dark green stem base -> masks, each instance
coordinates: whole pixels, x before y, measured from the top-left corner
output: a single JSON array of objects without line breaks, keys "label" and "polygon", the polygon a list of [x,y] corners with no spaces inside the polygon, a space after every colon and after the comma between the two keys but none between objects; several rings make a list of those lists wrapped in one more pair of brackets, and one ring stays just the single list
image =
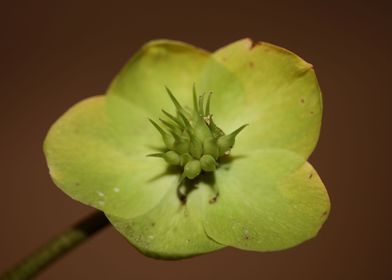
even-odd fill
[{"label": "dark green stem base", "polygon": [[87,217],[79,223],[64,232],[46,244],[13,268],[0,277],[1,280],[17,280],[30,279],[47,266],[78,245],[109,224],[109,222],[103,212],[97,211]]}]

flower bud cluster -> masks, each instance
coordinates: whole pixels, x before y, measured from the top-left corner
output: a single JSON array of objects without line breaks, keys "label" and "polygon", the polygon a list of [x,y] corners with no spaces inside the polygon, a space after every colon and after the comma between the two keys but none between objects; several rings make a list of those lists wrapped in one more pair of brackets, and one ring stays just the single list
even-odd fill
[{"label": "flower bud cluster", "polygon": [[162,111],[166,118],[160,119],[161,125],[150,119],[151,122],[161,135],[167,151],[162,153],[149,154],[150,156],[163,158],[168,164],[181,167],[183,171],[181,177],[181,181],[186,178],[190,179],[194,179],[203,171],[208,172],[212,172],[216,170],[220,157],[228,155],[235,142],[235,138],[246,125],[240,127],[231,133],[226,135],[213,121],[210,111],[211,92],[208,96],[205,105],[205,94],[198,97],[194,86],[193,88],[193,110],[187,110],[179,103],[170,90],[166,88],[168,94],[176,109],[176,114],[173,115],[162,109]]}]

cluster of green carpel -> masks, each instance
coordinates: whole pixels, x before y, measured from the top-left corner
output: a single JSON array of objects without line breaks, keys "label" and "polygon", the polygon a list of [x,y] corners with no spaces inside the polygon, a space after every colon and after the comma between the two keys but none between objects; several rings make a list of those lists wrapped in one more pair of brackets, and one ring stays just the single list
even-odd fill
[{"label": "cluster of green carpel", "polygon": [[229,154],[235,142],[236,136],[248,125],[243,125],[231,133],[227,135],[214,123],[210,111],[210,102],[212,93],[209,93],[205,104],[205,94],[198,96],[194,85],[193,90],[193,110],[186,110],[178,101],[167,87],[166,90],[176,109],[176,116],[171,114],[164,110],[161,111],[167,116],[168,120],[160,119],[161,122],[165,129],[160,126],[154,121],[150,119],[151,122],[161,135],[167,150],[166,152],[150,154],[150,156],[163,158],[169,165],[180,166],[184,169],[180,179],[180,183],[184,178],[192,179],[196,178],[202,171],[209,172],[215,171],[218,166],[219,158]]}]

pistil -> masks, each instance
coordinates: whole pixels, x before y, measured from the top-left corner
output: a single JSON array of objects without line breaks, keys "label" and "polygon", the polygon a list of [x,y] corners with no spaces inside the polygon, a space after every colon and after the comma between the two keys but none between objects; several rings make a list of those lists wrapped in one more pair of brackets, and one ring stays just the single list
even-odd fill
[{"label": "pistil", "polygon": [[182,171],[180,178],[181,183],[185,178],[194,179],[203,172],[214,172],[219,166],[219,162],[220,158],[229,154],[235,143],[236,136],[248,125],[243,125],[229,134],[226,135],[214,122],[210,110],[210,106],[212,93],[208,94],[207,100],[205,103],[205,94],[198,96],[194,85],[193,90],[193,111],[187,111],[178,101],[168,87],[165,88],[176,110],[176,114],[173,115],[162,109],[163,113],[167,119],[159,119],[162,124],[162,127],[154,121],[150,119],[151,123],[158,131],[161,135],[164,144],[166,148],[166,152],[150,154],[149,156],[163,158],[169,165],[180,166]]}]

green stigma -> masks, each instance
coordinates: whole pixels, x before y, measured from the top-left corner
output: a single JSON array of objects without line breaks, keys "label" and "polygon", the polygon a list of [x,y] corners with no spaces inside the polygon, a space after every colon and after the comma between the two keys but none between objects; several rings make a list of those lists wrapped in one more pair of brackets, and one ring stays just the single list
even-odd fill
[{"label": "green stigma", "polygon": [[214,172],[219,166],[219,162],[222,157],[229,155],[230,151],[234,146],[236,136],[248,125],[244,125],[229,134],[225,134],[213,121],[210,111],[211,93],[206,98],[205,94],[198,96],[196,92],[195,86],[193,86],[193,110],[186,109],[181,105],[170,90],[165,88],[177,112],[173,115],[162,109],[165,119],[160,118],[161,125],[150,119],[151,123],[158,131],[161,135],[166,151],[161,153],[150,154],[149,156],[162,158],[170,165],[181,167],[182,173],[180,179],[182,182],[185,178],[194,179],[203,172]]}]

